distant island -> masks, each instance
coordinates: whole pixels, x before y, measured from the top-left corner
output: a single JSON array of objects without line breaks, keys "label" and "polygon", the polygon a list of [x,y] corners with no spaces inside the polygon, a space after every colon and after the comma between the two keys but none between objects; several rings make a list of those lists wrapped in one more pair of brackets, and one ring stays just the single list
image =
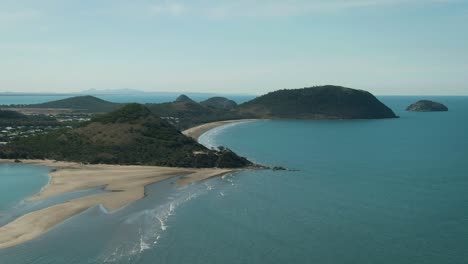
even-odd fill
[{"label": "distant island", "polygon": [[406,110],[408,111],[419,112],[441,112],[448,111],[448,107],[440,103],[428,100],[421,100],[417,102],[408,106]]}]

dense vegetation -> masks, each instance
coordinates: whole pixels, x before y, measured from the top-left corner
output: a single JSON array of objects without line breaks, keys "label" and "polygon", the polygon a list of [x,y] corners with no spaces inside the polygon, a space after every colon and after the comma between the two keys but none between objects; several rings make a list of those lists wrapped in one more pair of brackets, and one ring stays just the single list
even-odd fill
[{"label": "dense vegetation", "polygon": [[166,121],[151,113],[149,109],[139,104],[130,104],[111,113],[99,116],[75,129],[63,129],[27,138],[16,139],[8,144],[0,147],[0,157],[14,159],[49,159],[93,163],[116,164],[136,164],[185,167],[244,167],[252,164],[247,159],[238,156],[227,148],[221,151],[209,150],[192,139],[185,136],[179,131]]},{"label": "dense vegetation", "polygon": [[247,118],[253,116],[249,114],[241,114],[234,109],[227,109],[208,106],[189,100],[179,101],[157,104],[147,104],[148,108],[154,113],[165,118],[176,118],[175,120],[171,119],[171,123],[179,129],[183,130],[200,124],[217,121]]},{"label": "dense vegetation", "polygon": [[34,108],[55,108],[72,109],[75,111],[90,113],[103,113],[112,111],[117,109],[123,106],[123,104],[115,103],[106,101],[93,96],[76,96],[78,97],[73,97],[44,103],[27,105],[27,107]]},{"label": "dense vegetation", "polygon": [[[371,94],[365,91],[329,85],[309,88],[275,91],[259,97],[240,105],[226,98],[220,97],[214,97],[199,103],[184,95],[179,96],[174,102],[155,104],[146,104],[147,109],[167,121],[178,129],[183,130],[201,124],[215,121],[252,118],[268,118],[273,119],[277,118],[302,119],[365,119],[392,118],[396,117],[392,110],[383,104]],[[94,113],[102,113],[109,112],[122,107],[122,104],[108,102],[92,96],[81,96],[35,105],[30,105],[26,107],[65,108]]]},{"label": "dense vegetation", "polygon": [[213,97],[199,103],[201,104],[201,105],[212,108],[217,109],[223,109],[228,110],[233,108],[237,106],[237,103],[232,100],[228,99],[224,97]]},{"label": "dense vegetation", "polygon": [[9,120],[16,119],[25,119],[28,118],[24,115],[18,112],[14,111],[4,110],[0,110],[0,119],[11,119]]},{"label": "dense vegetation", "polygon": [[393,111],[382,103],[369,92],[336,86],[320,86],[309,88],[286,90],[281,90],[264,95],[238,106],[228,99],[220,97],[214,97],[200,103],[196,102],[185,96],[181,96],[174,102],[148,105],[152,112],[164,117],[174,117],[178,119],[173,123],[178,129],[184,129],[205,123],[223,120],[254,118],[268,118],[273,119],[277,118],[304,119],[367,119],[390,118],[396,117]]},{"label": "dense vegetation", "polygon": [[0,110],[0,127],[9,126],[60,126],[71,125],[68,123],[60,123],[54,118],[42,115],[30,116],[25,115],[15,111],[5,110]]},{"label": "dense vegetation", "polygon": [[[56,129],[70,125],[45,116],[27,116],[11,111],[0,111],[0,125],[17,124],[17,131],[11,133],[21,135],[17,137],[8,137],[8,144],[0,146],[0,158],[23,159],[51,159],[88,163],[125,164],[135,164],[192,167],[243,167],[251,165],[249,161],[237,155],[228,149],[209,150],[192,139],[182,135],[181,130],[204,123],[223,120],[250,118],[259,118],[350,119],[391,118],[396,117],[393,111],[368,92],[335,86],[316,87],[272,92],[240,105],[225,98],[215,97],[199,103],[182,94],[175,102],[145,105],[131,104],[125,105],[108,102],[92,96],[82,96],[41,104],[26,106],[44,108],[66,108],[78,111],[96,113],[92,120],[70,128]],[[45,129],[24,128],[19,125],[30,122],[44,124],[50,122],[54,127]]]},{"label": "dense vegetation", "polygon": [[[248,115],[241,115],[235,111],[230,107],[234,102],[226,98],[216,97],[209,99],[201,103],[197,103],[185,95],[181,95],[173,102],[154,104],[146,104],[147,108],[153,113],[164,118],[178,129],[181,130],[204,123],[222,120],[237,119],[248,117]],[[80,96],[39,104],[25,105],[26,108],[47,108],[56,109],[58,108],[71,109],[75,112],[82,112],[99,114],[100,113],[106,113],[120,108],[124,104],[113,103],[91,96]]]},{"label": "dense vegetation", "polygon": [[323,86],[299,89],[275,91],[262,96],[240,105],[237,109],[241,115],[253,115],[259,118],[277,118],[322,119],[367,119],[390,118],[396,117],[392,110],[382,103],[369,92],[342,87],[341,86]]}]

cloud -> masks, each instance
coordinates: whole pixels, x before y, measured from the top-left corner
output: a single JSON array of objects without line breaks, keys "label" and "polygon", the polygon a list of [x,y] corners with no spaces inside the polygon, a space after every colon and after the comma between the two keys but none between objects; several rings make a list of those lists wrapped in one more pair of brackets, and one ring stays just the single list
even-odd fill
[{"label": "cloud", "polygon": [[378,7],[419,5],[436,4],[448,4],[458,2],[460,0],[281,0],[259,0],[255,1],[247,0],[228,1],[200,0],[182,0],[176,1],[167,0],[163,1],[155,1],[146,7],[152,15],[180,16],[185,14],[188,15],[215,18],[244,17],[285,17],[306,15],[316,13],[333,12],[359,8]]},{"label": "cloud", "polygon": [[183,14],[188,11],[188,6],[184,4],[179,3],[170,1],[166,1],[162,3],[158,3],[150,5],[149,10],[151,14],[156,15],[164,15],[179,16]]},{"label": "cloud", "polygon": [[40,17],[41,13],[39,11],[33,10],[18,10],[16,11],[0,11],[0,24],[8,24],[13,23],[26,22],[34,20]]}]

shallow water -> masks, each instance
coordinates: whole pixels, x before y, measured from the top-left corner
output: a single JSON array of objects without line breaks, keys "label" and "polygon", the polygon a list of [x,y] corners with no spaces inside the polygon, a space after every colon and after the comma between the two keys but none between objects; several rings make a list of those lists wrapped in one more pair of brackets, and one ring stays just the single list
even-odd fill
[{"label": "shallow water", "polygon": [[49,180],[48,174],[50,169],[46,167],[18,164],[0,164],[0,215],[12,207],[18,205],[23,198],[33,195],[39,192],[43,186],[47,184]]},{"label": "shallow water", "polygon": [[0,263],[393,263],[466,263],[468,258],[468,135],[468,97],[436,97],[451,109],[446,113],[411,113],[403,111],[405,107],[420,98],[404,97],[383,97],[383,101],[393,108],[401,118],[384,120],[324,121],[262,121],[237,124],[213,130],[204,135],[201,140],[205,144],[215,146],[224,145],[261,164],[285,166],[295,171],[248,171],[209,180],[180,189],[175,187],[172,179],[148,187],[146,198],[110,215],[97,206],[67,221],[38,239],[10,249],[0,250]]}]

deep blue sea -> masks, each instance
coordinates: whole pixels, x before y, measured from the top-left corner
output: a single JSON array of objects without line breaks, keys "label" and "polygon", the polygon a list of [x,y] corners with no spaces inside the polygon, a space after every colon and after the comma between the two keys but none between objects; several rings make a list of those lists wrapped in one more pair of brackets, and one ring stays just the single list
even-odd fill
[{"label": "deep blue sea", "polygon": [[[227,263],[289,263],[352,264],[356,263],[405,264],[452,264],[468,263],[468,97],[443,97],[431,98],[447,105],[451,111],[442,113],[411,113],[403,110],[420,97],[380,97],[402,118],[382,120],[325,121],[259,121],[230,125],[212,130],[202,136],[201,142],[209,146],[224,145],[258,163],[289,167],[291,171],[248,171],[209,180],[180,189],[174,187],[171,180],[148,186],[147,197],[111,215],[96,207],[66,221],[39,238],[22,245],[0,251],[0,263],[30,263],[45,264],[74,263],[176,263],[184,264]],[[0,165],[0,185],[3,189],[0,198],[12,201],[0,204],[0,220],[15,210],[11,203],[39,190],[46,180],[42,166],[27,172],[34,187],[21,185],[12,180],[13,176],[22,182],[25,168],[20,165]],[[63,200],[71,197],[57,197]]]}]

